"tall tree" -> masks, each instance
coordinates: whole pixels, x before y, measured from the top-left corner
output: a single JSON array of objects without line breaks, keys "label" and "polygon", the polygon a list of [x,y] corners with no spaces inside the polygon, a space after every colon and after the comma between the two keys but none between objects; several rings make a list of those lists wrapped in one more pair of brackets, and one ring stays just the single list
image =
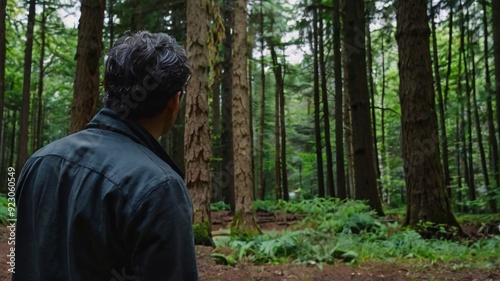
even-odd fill
[{"label": "tall tree", "polygon": [[264,0],[261,0],[259,8],[259,18],[260,52],[260,78],[261,82],[260,95],[260,113],[258,141],[258,147],[259,187],[259,198],[263,201],[265,198],[264,166],[263,156],[264,154],[264,137],[265,115],[265,97],[266,81],[265,68],[264,45],[264,23],[263,4]]},{"label": "tall tree", "polygon": [[328,98],[327,85],[326,62],[325,57],[324,44],[325,30],[323,20],[323,10],[320,8],[318,8],[320,13],[319,20],[318,39],[319,49],[318,47],[319,57],[319,64],[321,80],[321,96],[323,107],[324,133],[325,142],[326,162],[326,186],[329,196],[335,197],[335,188],[333,172],[333,156],[331,143],[330,128],[330,118]]},{"label": "tall tree", "polygon": [[341,30],[340,23],[340,0],[334,0],[333,23],[333,34],[334,56],[335,93],[335,132],[336,158],[337,186],[338,196],[341,200],[346,198],[346,192],[344,161],[343,136],[343,112],[342,77],[341,52],[341,47],[340,34]]},{"label": "tall tree", "polygon": [[444,183],[447,188],[448,194],[451,197],[450,178],[449,161],[448,146],[447,133],[446,135],[445,110],[442,90],[441,83],[441,79],[439,67],[438,47],[437,42],[437,35],[435,19],[435,14],[436,14],[434,5],[431,2],[431,16],[432,38],[433,55],[434,69],[434,74],[436,78],[436,88],[438,97],[439,119],[440,138],[441,142],[441,147],[440,147],[442,156],[444,177]]},{"label": "tall tree", "polygon": [[399,92],[401,107],[402,137],[402,152],[404,161],[405,181],[408,192],[408,197],[406,221],[406,225],[414,225],[422,221],[459,226],[451,210],[451,206],[444,183],[439,155],[437,129],[437,120],[433,87],[433,81],[429,43],[430,29],[428,25],[426,0],[399,0],[397,11],[397,31],[396,38],[398,43],[399,59],[399,71],[400,83]]},{"label": "tall tree", "polygon": [[223,43],[224,51],[224,57],[223,70],[224,74],[222,78],[222,103],[221,101],[222,121],[221,150],[222,150],[222,166],[221,189],[226,191],[226,202],[229,202],[232,211],[234,212],[235,208],[235,200],[234,169],[233,146],[232,112],[232,82],[233,78],[232,45],[233,32],[232,34],[233,18],[233,0],[225,0],[225,4],[223,7],[223,12],[225,31],[225,38]]},{"label": "tall tree", "polygon": [[210,134],[208,98],[209,45],[208,16],[208,10],[212,9],[209,1],[187,0],[187,49],[188,57],[192,67],[192,77],[187,86],[186,109],[185,120],[185,156],[186,182],[193,204],[193,222],[195,229],[195,244],[201,244],[210,245],[211,230],[210,209],[211,182],[210,175],[211,143]]},{"label": "tall tree", "polygon": [[249,122],[250,118],[250,101],[248,89],[247,64],[247,0],[233,0],[234,7],[233,18],[233,41],[232,48],[233,52],[232,57],[233,62],[232,105],[232,115],[233,133],[234,141],[233,145],[235,193],[235,213],[233,222],[231,228],[232,234],[256,234],[260,233],[256,220],[255,211],[253,204],[253,178],[252,163],[251,159],[253,154],[251,150],[250,126]]},{"label": "tall tree", "polygon": [[[497,124],[497,128],[500,128],[500,68],[500,1],[491,1],[492,10],[493,32],[494,59],[495,73],[495,92],[496,100]],[[496,131],[499,135],[498,136],[499,141],[500,139],[500,129]]]},{"label": "tall tree", "polygon": [[109,42],[109,48],[112,48],[114,43],[115,26],[114,19],[115,14],[114,13],[114,8],[115,0],[108,0],[108,6],[107,10],[108,20],[108,24]]},{"label": "tall tree", "polygon": [[375,168],[377,181],[379,182],[379,194],[382,195],[383,188],[380,179],[381,174],[380,170],[379,157],[378,147],[377,128],[376,116],[375,97],[375,90],[373,70],[373,53],[371,33],[369,25],[369,21],[365,26],[366,30],[366,39],[367,45],[366,49],[367,51],[367,66],[369,90],[370,102],[371,103],[370,110],[371,115],[372,127],[374,154]]},{"label": "tall tree", "polygon": [[42,98],[44,89],[45,63],[45,57],[46,39],[47,19],[46,2],[43,2],[42,7],[42,13],[40,23],[40,54],[38,79],[37,98],[38,103],[36,115],[37,116],[36,120],[35,133],[33,138],[34,142],[34,150],[36,150],[42,146],[41,144],[42,124],[43,124],[42,115],[43,102]]},{"label": "tall tree", "polygon": [[[487,94],[487,114],[488,134],[488,138],[489,144],[491,148],[490,154],[492,175],[495,180],[495,186],[500,189],[500,164],[499,158],[500,158],[497,140],[495,133],[495,129],[493,113],[492,98],[494,94],[491,87],[490,67],[488,58],[489,50],[488,30],[487,9],[486,1],[482,1],[483,14],[484,42],[485,71],[485,78]],[[493,212],[496,212],[496,206],[491,206]],[[500,114],[498,111],[497,114]]]},{"label": "tall tree", "polygon": [[[6,53],[6,8],[7,0],[0,0],[0,169],[4,168],[3,167],[4,141],[4,116],[5,94],[5,75]],[[3,184],[3,180],[1,183],[0,184]]]},{"label": "tall tree", "polygon": [[350,103],[352,122],[352,136],[354,168],[354,179],[355,199],[362,200],[367,200],[370,205],[378,214],[383,215],[383,210],[377,186],[374,154],[373,147],[373,138],[371,124],[367,70],[365,38],[364,31],[366,30],[364,0],[353,0],[344,2],[344,38],[346,47],[345,60],[347,71],[344,75],[348,77],[348,91],[351,99]]},{"label": "tall tree", "polygon": [[312,7],[313,17],[313,62],[313,73],[314,77],[313,80],[314,110],[315,137],[316,161],[316,169],[318,184],[318,197],[325,197],[324,175],[323,166],[322,151],[321,124],[320,118],[321,114],[320,102],[319,67],[319,43],[318,22],[320,19],[318,15],[317,7]]},{"label": "tall tree", "polygon": [[17,165],[17,170],[20,170],[28,158],[28,139],[29,123],[28,125],[29,117],[30,96],[31,86],[31,67],[32,61],[33,41],[34,23],[35,25],[36,1],[34,0],[30,0],[29,4],[28,19],[26,38],[26,44],[24,58],[23,90],[22,99],[21,118],[19,134],[19,143]]},{"label": "tall tree", "polygon": [[[486,155],[483,141],[482,136],[483,138],[481,123],[479,113],[479,108],[477,98],[476,79],[478,78],[476,74],[475,47],[472,37],[472,31],[468,31],[468,42],[471,64],[471,71],[472,103],[474,118],[476,135],[477,145],[479,149],[480,157],[481,169],[483,177],[485,187],[488,194],[491,195],[490,175],[488,169]],[[488,201],[490,209],[490,211],[495,212],[497,211],[496,204],[494,197],[490,197]],[[487,61],[487,58],[484,59]]]},{"label": "tall tree", "polygon": [[102,47],[102,33],[104,17],[105,4],[105,0],[82,0],[81,7],[81,15],[78,30],[78,41],[77,52],[75,58],[77,62],[74,87],[74,93],[72,105],[71,123],[70,132],[76,132],[82,130],[91,119],[95,113],[99,91],[99,69]]},{"label": "tall tree", "polygon": [[469,69],[468,68],[468,57],[466,53],[466,44],[465,40],[466,32],[465,26],[469,24],[469,15],[468,11],[464,19],[464,6],[461,0],[459,0],[460,5],[459,5],[461,13],[460,38],[460,46],[459,50],[462,55],[464,70],[463,75],[459,74],[461,78],[459,79],[465,78],[465,91],[466,109],[465,111],[467,123],[467,131],[468,139],[466,143],[467,144],[466,153],[464,154],[468,155],[468,175],[469,199],[472,201],[476,200],[475,177],[474,171],[473,152],[473,143],[472,120],[471,92]]}]

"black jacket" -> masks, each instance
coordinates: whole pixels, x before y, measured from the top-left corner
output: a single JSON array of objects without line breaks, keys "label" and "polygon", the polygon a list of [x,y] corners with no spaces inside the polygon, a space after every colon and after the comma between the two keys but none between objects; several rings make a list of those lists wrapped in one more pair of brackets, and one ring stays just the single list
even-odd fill
[{"label": "black jacket", "polygon": [[119,281],[124,280],[198,280],[192,228],[192,205],[181,172],[155,139],[135,121],[121,120],[113,110],[102,109],[84,130],[56,141],[38,151],[28,160],[21,173],[17,183],[16,198],[18,214],[16,229],[16,265],[13,280],[18,281],[45,280]]}]

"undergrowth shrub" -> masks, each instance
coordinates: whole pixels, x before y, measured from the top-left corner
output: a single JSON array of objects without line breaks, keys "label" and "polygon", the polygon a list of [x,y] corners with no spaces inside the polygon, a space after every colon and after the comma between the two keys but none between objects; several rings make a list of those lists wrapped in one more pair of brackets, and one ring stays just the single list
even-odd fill
[{"label": "undergrowth shrub", "polygon": [[211,211],[223,211],[230,210],[230,205],[229,205],[222,201],[218,201],[220,202],[211,203],[210,206]]},{"label": "undergrowth shrub", "polygon": [[366,261],[400,261],[404,260],[430,262],[450,262],[456,264],[460,267],[472,266],[487,267],[500,267],[500,260],[497,255],[500,251],[500,237],[498,236],[472,243],[463,243],[459,241],[431,239],[424,239],[417,231],[409,229],[403,229],[397,221],[391,222],[384,221],[377,217],[364,202],[351,200],[341,201],[337,199],[317,198],[300,202],[290,202],[280,201],[273,206],[269,203],[257,203],[269,211],[284,211],[292,213],[306,215],[301,221],[280,232],[269,232],[253,237],[242,238],[233,236],[222,239],[214,239],[218,248],[228,247],[232,249],[229,255],[214,254],[218,259],[234,261],[246,259],[258,264],[271,263],[275,264],[289,262],[300,264],[329,264],[337,262],[352,263]]},{"label": "undergrowth shrub", "polygon": [[4,194],[0,194],[0,223],[5,225],[6,223],[7,225],[8,213],[8,201],[7,197]]}]

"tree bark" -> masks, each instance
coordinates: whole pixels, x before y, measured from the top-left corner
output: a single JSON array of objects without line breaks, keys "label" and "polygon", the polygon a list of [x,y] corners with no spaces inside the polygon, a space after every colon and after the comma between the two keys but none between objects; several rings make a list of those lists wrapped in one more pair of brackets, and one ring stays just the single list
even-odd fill
[{"label": "tree bark", "polygon": [[81,15],[78,30],[78,40],[77,53],[75,57],[77,61],[74,89],[74,95],[72,105],[71,123],[70,130],[73,133],[82,130],[91,119],[96,112],[97,99],[99,95],[99,69],[102,47],[102,32],[103,26],[105,5],[104,0],[82,0],[81,7]]},{"label": "tree bark", "polygon": [[[278,73],[280,81],[279,83],[280,85],[279,90],[280,88],[280,138],[281,158],[280,156],[281,164],[282,186],[283,198],[285,201],[289,201],[288,178],[287,168],[286,143],[286,137],[285,114],[285,103],[284,86],[283,64],[278,64]],[[277,55],[275,58],[277,59]]]},{"label": "tree bark", "polygon": [[259,198],[264,201],[265,197],[265,193],[264,170],[263,154],[264,146],[264,137],[265,115],[265,94],[266,80],[265,71],[264,48],[264,23],[263,4],[264,0],[260,0],[260,48],[260,78],[261,82],[260,97],[260,119],[258,147],[259,177]]},{"label": "tree bark", "polygon": [[222,167],[223,171],[221,177],[221,189],[225,191],[226,198],[224,201],[230,205],[233,213],[235,209],[235,199],[234,190],[235,190],[234,179],[233,139],[232,118],[232,74],[233,70],[232,53],[232,35],[231,30],[233,23],[233,19],[232,8],[233,10],[232,0],[227,0],[223,12],[225,28],[224,51],[224,74],[222,78],[222,87],[223,91],[222,104],[222,124],[221,147],[223,155],[222,156]]},{"label": "tree bark", "polygon": [[108,20],[109,40],[109,47],[110,49],[113,47],[114,41],[114,33],[115,27],[113,18],[115,14],[114,13],[114,6],[115,0],[107,0],[108,2],[108,7],[107,12],[108,16]]},{"label": "tree bark", "polygon": [[[487,115],[488,133],[488,137],[489,145],[491,149],[490,154],[490,165],[493,177],[495,180],[495,186],[500,189],[500,173],[499,152],[497,140],[495,133],[495,129],[493,113],[492,98],[494,94],[491,88],[491,81],[489,63],[489,56],[488,25],[487,14],[486,1],[483,1],[482,4],[483,9],[483,13],[484,41],[485,72],[486,87],[487,95]],[[497,212],[496,204],[492,206],[492,212]],[[500,114],[498,111],[497,114]]]},{"label": "tree bark", "polygon": [[41,19],[40,26],[40,40],[41,48],[40,52],[39,69],[38,84],[37,93],[38,107],[37,105],[36,132],[34,138],[34,151],[38,149],[42,146],[41,142],[41,138],[43,122],[42,116],[43,102],[44,79],[45,73],[45,65],[44,67],[45,60],[46,28],[46,24],[47,16],[45,8],[45,3],[44,1],[43,6]]},{"label": "tree bark", "polygon": [[[497,116],[496,120],[497,124],[496,128],[500,128],[500,68],[500,1],[496,0],[491,1],[492,11],[493,33],[493,39],[494,55],[495,77],[495,85],[496,107]],[[500,142],[500,129],[497,131],[498,135],[498,139]]]},{"label": "tree bark", "polygon": [[341,51],[340,32],[341,32],[340,23],[340,0],[334,0],[333,25],[334,63],[335,87],[335,134],[336,156],[337,189],[338,193],[338,197],[342,200],[347,198],[346,191],[344,161],[343,122],[343,111],[342,78]]},{"label": "tree bark", "polygon": [[448,195],[451,200],[450,175],[449,164],[448,143],[446,131],[445,118],[445,113],[442,89],[441,84],[441,78],[439,68],[439,61],[438,52],[436,31],[435,16],[435,7],[431,4],[431,15],[432,37],[433,55],[434,69],[434,73],[436,81],[436,86],[438,97],[439,119],[439,125],[441,141],[441,145],[440,149],[442,157],[443,168],[444,178],[444,183],[447,189]]},{"label": "tree bark", "polygon": [[222,173],[221,148],[220,144],[221,126],[221,64],[219,61],[214,67],[213,71],[214,75],[212,79],[214,82],[211,88],[212,95],[213,95],[211,107],[212,120],[212,124],[213,128],[211,136],[212,152],[213,157],[212,160],[213,169],[212,178],[212,200],[218,201],[222,201],[221,184],[220,177]]},{"label": "tree bark", "polygon": [[[461,19],[461,23],[460,30],[461,34],[460,45],[460,51],[462,54],[463,63],[464,67],[465,89],[466,109],[467,130],[468,138],[467,142],[468,158],[469,196],[470,201],[476,201],[475,176],[473,158],[473,147],[472,116],[471,93],[470,81],[468,65],[468,60],[465,49],[466,48],[465,41],[465,25],[469,23],[469,16],[468,11],[464,21],[463,13],[464,6],[460,0]],[[475,212],[474,208],[473,206],[473,211]]]},{"label": "tree bark", "polygon": [[186,183],[191,196],[193,207],[193,222],[195,230],[195,244],[211,245],[211,227],[210,210],[211,188],[210,170],[211,146],[209,116],[208,93],[209,48],[208,31],[208,17],[207,10],[210,9],[205,1],[187,0],[187,53],[192,69],[192,77],[187,86],[186,105],[184,143],[185,151]]},{"label": "tree bark", "polygon": [[314,50],[313,48],[314,64],[313,62],[314,68],[314,83],[313,81],[314,87],[314,119],[315,129],[316,151],[316,168],[318,184],[318,197],[325,197],[324,175],[323,166],[322,151],[322,147],[320,117],[321,110],[320,107],[320,96],[319,73],[319,47],[318,36],[319,38],[318,29],[318,22],[319,20],[317,8],[313,8],[313,41]]},{"label": "tree bark", "polygon": [[[355,190],[354,177],[355,172],[354,167],[352,137],[352,121],[350,104],[351,102],[349,88],[349,79],[345,73],[347,73],[347,67],[346,58],[347,57],[343,56],[343,70],[344,74],[343,78],[344,84],[343,88],[344,92],[343,99],[343,122],[344,130],[345,148],[347,160],[346,183],[346,198],[353,198],[354,190]],[[346,51],[347,47],[344,41],[343,46],[343,54]]]},{"label": "tree bark", "polygon": [[[321,81],[321,97],[323,105],[324,132],[325,136],[326,169],[326,189],[330,197],[335,197],[335,186],[333,172],[333,156],[331,143],[330,128],[330,119],[328,97],[327,88],[327,84],[326,63],[324,53],[324,44],[323,39],[325,35],[324,30],[323,24],[322,13],[320,13],[319,19],[319,32],[318,40],[319,48],[319,62]],[[318,9],[322,12],[321,8]]]},{"label": "tree bark", "polygon": [[[6,6],[7,0],[0,0],[0,128],[2,128],[2,133],[0,141],[0,168],[3,172],[3,168],[4,142],[3,140],[5,124],[4,120],[5,92],[5,76],[6,54]],[[0,182],[3,186],[3,180]]]},{"label": "tree bark", "polygon": [[250,102],[248,90],[247,65],[247,0],[234,0],[234,10],[233,17],[234,21],[233,32],[232,56],[233,62],[233,78],[232,87],[233,91],[232,104],[232,118],[234,143],[233,143],[235,194],[235,213],[233,222],[231,226],[231,233],[235,235],[242,234],[248,234],[252,235],[260,233],[256,220],[255,211],[253,204],[253,175],[251,158],[252,158],[249,117],[250,119]]},{"label": "tree bark", "polygon": [[454,5],[453,1],[449,1],[449,11],[450,9],[449,18],[449,22],[448,43],[447,64],[446,80],[445,82],[444,97],[443,104],[445,110],[447,108],[447,104],[449,91],[449,85],[451,73],[452,57],[452,53],[453,31],[453,27]]},{"label": "tree bark", "polygon": [[408,197],[406,225],[415,225],[423,221],[460,227],[451,210],[451,206],[444,183],[438,149],[437,120],[435,106],[431,60],[429,45],[430,30],[428,24],[426,4],[426,0],[399,0],[397,11],[397,31],[396,38],[398,43],[399,57],[399,72],[400,82],[399,91],[401,107],[402,137],[402,151],[404,162],[405,179]]},{"label": "tree bark", "polygon": [[[277,73],[277,56],[275,51],[273,42],[274,38],[268,38],[269,47],[271,51],[273,64],[273,72],[275,76],[276,85],[275,88],[275,111],[274,122],[275,126],[274,131],[275,155],[275,183],[276,199],[278,200],[283,199],[282,185],[281,178],[281,158],[280,127],[280,93],[282,89],[281,79]],[[273,32],[274,24],[274,16],[272,13],[271,17],[270,32]]]},{"label": "tree bark", "polygon": [[377,187],[372,133],[371,124],[369,94],[368,85],[365,43],[365,18],[364,1],[360,0],[353,0],[349,1],[345,1],[344,22],[344,38],[346,46],[345,60],[347,64],[347,72],[349,93],[351,100],[350,104],[352,121],[352,137],[354,165],[355,195],[355,199],[360,200],[367,200],[369,204],[379,215],[383,215],[383,211],[381,202]]},{"label": "tree bark", "polygon": [[26,36],[26,44],[24,58],[23,91],[22,97],[21,120],[20,124],[19,137],[18,157],[17,160],[16,170],[20,171],[22,167],[28,158],[28,139],[29,123],[28,125],[29,117],[30,96],[31,86],[31,68],[32,60],[33,40],[33,36],[35,20],[35,11],[36,3],[34,0],[30,0],[29,5],[28,20]]},{"label": "tree bark", "polygon": [[375,104],[375,90],[373,74],[373,58],[372,49],[371,34],[369,26],[369,22],[366,26],[367,54],[367,69],[369,81],[369,85],[370,103],[371,103],[370,110],[371,115],[372,127],[374,154],[375,168],[377,181],[379,185],[379,193],[382,198],[383,190],[382,185],[380,181],[380,174],[381,176],[380,168],[378,148],[377,129],[376,115]]},{"label": "tree bark", "polygon": [[15,152],[15,146],[16,142],[15,140],[16,134],[17,114],[17,107],[14,107],[13,113],[12,126],[11,136],[10,151],[9,166],[13,167],[15,164],[14,160]]}]

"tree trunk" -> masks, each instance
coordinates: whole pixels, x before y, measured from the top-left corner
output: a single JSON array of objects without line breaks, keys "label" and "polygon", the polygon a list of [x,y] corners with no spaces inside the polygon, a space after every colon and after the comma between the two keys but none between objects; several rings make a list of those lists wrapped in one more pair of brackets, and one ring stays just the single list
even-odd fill
[{"label": "tree trunk", "polygon": [[437,130],[437,118],[435,108],[431,59],[429,44],[430,29],[428,25],[426,4],[426,0],[399,0],[397,10],[397,31],[396,38],[398,43],[399,57],[399,72],[400,82],[399,91],[401,107],[402,137],[402,152],[404,161],[405,179],[408,197],[406,225],[415,225],[423,221],[460,227],[451,210],[451,205],[444,183],[439,155]]},{"label": "tree trunk", "polygon": [[280,155],[281,165],[282,187],[283,198],[285,201],[289,201],[288,178],[287,170],[286,143],[286,138],[285,115],[285,105],[284,86],[282,64],[278,64],[278,73],[280,81],[279,80],[280,98],[280,139],[281,157]]},{"label": "tree trunk", "polygon": [[438,52],[436,31],[435,16],[435,7],[431,4],[431,15],[432,37],[433,55],[434,69],[434,73],[436,81],[436,86],[438,97],[439,119],[439,125],[441,141],[441,145],[440,149],[442,157],[443,168],[444,178],[444,183],[447,189],[448,195],[451,198],[450,176],[449,165],[448,144],[446,131],[445,120],[446,117],[445,114],[443,96],[441,84],[441,78],[439,68],[439,61]]},{"label": "tree trunk", "polygon": [[[483,13],[484,41],[485,72],[486,85],[487,97],[487,114],[488,134],[488,138],[490,149],[491,147],[490,154],[490,168],[492,172],[493,177],[495,180],[495,186],[500,189],[500,172],[499,153],[498,144],[496,139],[493,113],[492,100],[493,92],[491,88],[491,80],[489,67],[489,63],[488,56],[489,58],[488,31],[488,23],[487,16],[486,1],[483,1],[482,4],[483,9]],[[491,206],[493,212],[497,212],[496,204]],[[497,114],[500,114],[498,111]]]},{"label": "tree trunk", "polygon": [[[347,67],[346,58],[347,57],[343,56],[344,85],[343,90],[344,90],[343,109],[343,124],[344,128],[345,147],[347,159],[346,184],[346,198],[353,198],[355,188],[354,183],[354,176],[355,172],[354,167],[353,153],[352,138],[352,123],[350,103],[350,94],[348,85],[349,81],[347,75],[344,74],[347,73]],[[343,48],[343,52],[344,54],[347,48],[344,41]]]},{"label": "tree trunk", "polygon": [[[0,148],[0,168],[3,172],[3,156],[5,152],[4,147],[4,142],[3,140],[5,124],[4,120],[5,92],[5,75],[6,53],[6,6],[7,0],[0,0],[0,128],[2,128],[2,132]],[[0,183],[5,186],[2,180]]]},{"label": "tree trunk", "polygon": [[371,34],[369,26],[369,22],[366,26],[367,54],[367,70],[369,82],[369,90],[371,107],[370,108],[372,127],[374,154],[375,168],[377,181],[379,185],[379,193],[381,197],[383,193],[383,188],[380,179],[380,168],[378,148],[377,129],[376,115],[375,104],[375,90],[373,74],[373,59],[371,38]]},{"label": "tree trunk", "polygon": [[[477,99],[476,84],[476,71],[475,54],[474,47],[472,41],[471,35],[469,32],[468,41],[468,45],[470,48],[470,54],[472,65],[472,98],[474,113],[473,111],[476,130],[476,135],[478,147],[479,148],[481,168],[485,187],[488,195],[491,195],[491,188],[485,150],[482,137],[482,131],[480,119],[479,115],[479,111]],[[495,199],[489,196],[488,201],[490,211],[496,213],[496,208],[497,210]],[[484,59],[487,61],[487,58]]]},{"label": "tree trunk", "polygon": [[24,58],[23,92],[22,97],[21,120],[19,134],[19,141],[17,165],[16,170],[20,171],[24,164],[28,158],[28,137],[29,123],[28,125],[29,117],[30,98],[31,84],[31,68],[32,60],[33,40],[33,36],[35,20],[35,11],[36,3],[34,0],[30,0],[26,38],[26,44]]},{"label": "tree trunk", "polygon": [[232,36],[231,30],[233,23],[232,4],[232,0],[226,0],[226,4],[223,11],[225,28],[224,51],[224,74],[222,78],[222,87],[223,91],[222,104],[222,124],[221,147],[223,155],[222,167],[223,171],[221,177],[221,189],[225,191],[226,198],[225,200],[231,207],[233,213],[235,210],[235,199],[234,192],[235,188],[234,181],[234,170],[233,147],[232,113],[232,80],[233,64],[231,56],[232,56]]},{"label": "tree trunk", "polygon": [[195,244],[211,245],[211,239],[210,200],[211,196],[210,175],[211,144],[210,133],[208,95],[208,75],[209,65],[208,58],[209,54],[208,25],[208,19],[207,10],[211,8],[205,2],[194,0],[187,0],[187,53],[192,69],[192,77],[187,86],[184,141],[185,153],[186,183],[191,196],[193,207],[193,221],[195,232]]},{"label": "tree trunk", "polygon": [[355,199],[360,200],[367,200],[369,204],[379,215],[383,215],[382,206],[377,187],[372,133],[371,124],[367,71],[365,43],[365,18],[364,1],[360,0],[345,1],[344,22],[344,40],[347,47],[345,55],[347,66],[347,72],[349,93],[351,100],[350,104],[352,121],[352,142],[353,146],[355,193]]},{"label": "tree trunk", "polygon": [[40,52],[39,69],[38,83],[37,96],[38,103],[37,112],[36,132],[34,138],[35,143],[34,147],[34,151],[39,149],[42,146],[41,141],[42,128],[43,122],[42,117],[43,99],[42,95],[43,95],[44,86],[45,68],[44,63],[45,59],[46,29],[46,22],[47,16],[45,8],[45,1],[43,5],[41,22],[40,23],[40,40],[41,48]]},{"label": "tree trunk", "polygon": [[314,64],[314,79],[314,119],[315,129],[316,151],[316,168],[318,184],[318,197],[325,197],[324,174],[323,168],[322,149],[321,131],[320,120],[320,111],[321,113],[320,104],[319,65],[319,57],[318,28],[318,21],[320,20],[318,16],[318,12],[316,8],[313,8],[313,42],[314,50],[313,48]]},{"label": "tree trunk", "polygon": [[129,0],[132,2],[131,5],[134,9],[134,11],[131,20],[131,24],[130,29],[133,31],[138,31],[142,30],[144,26],[142,16],[142,0]]},{"label": "tree trunk", "polygon": [[108,22],[109,42],[109,48],[110,50],[113,46],[114,42],[114,31],[115,27],[113,18],[115,14],[114,13],[114,6],[115,0],[108,0],[108,7],[107,11],[108,17]]},{"label": "tree trunk", "polygon": [[251,159],[252,157],[249,120],[250,118],[250,102],[248,90],[247,65],[247,0],[234,0],[234,10],[233,17],[234,21],[233,34],[232,57],[233,61],[232,102],[232,112],[234,159],[235,202],[235,213],[233,222],[231,226],[231,231],[233,235],[248,234],[252,235],[260,233],[256,220],[255,211],[253,204],[253,175]]},{"label": "tree trunk", "polygon": [[[469,18],[468,11],[465,21],[463,15],[463,6],[460,0],[461,20],[461,24],[460,28],[461,32],[460,47],[460,51],[462,54],[464,69],[465,82],[466,110],[467,130],[468,138],[467,142],[468,156],[468,165],[469,187],[469,201],[476,201],[475,179],[473,159],[473,143],[472,134],[473,136],[472,127],[472,116],[471,95],[471,91],[469,75],[468,64],[467,56],[465,50],[465,25],[469,23]],[[473,206],[473,212],[475,212],[474,208]]]},{"label": "tree trunk", "polygon": [[[495,77],[495,96],[496,96],[497,128],[500,128],[500,68],[500,1],[496,0],[491,1],[492,11],[493,33],[493,39],[494,55]],[[500,142],[500,129],[497,131],[498,135],[498,139]]]},{"label": "tree trunk", "polygon": [[318,38],[319,50],[318,48],[319,56],[319,62],[321,81],[321,88],[323,108],[323,112],[325,141],[326,163],[326,189],[330,197],[335,197],[335,188],[333,172],[333,156],[331,144],[330,127],[330,119],[327,86],[326,62],[324,56],[324,46],[323,37],[325,36],[323,24],[322,13],[321,12],[319,18],[318,16],[319,24],[319,34]]},{"label": "tree trunk", "polygon": [[[381,108],[385,108],[386,86],[386,68],[385,45],[385,39],[384,34],[381,34],[381,57],[382,79],[381,100],[380,98]],[[385,161],[386,159],[386,140],[385,117],[385,110],[383,109],[381,112],[380,122],[381,130],[381,154],[380,152],[381,158],[381,172],[384,173],[384,169],[386,165]],[[400,186],[401,203],[406,204],[403,188]],[[390,196],[387,195],[387,200],[390,200]],[[388,190],[385,190],[387,194],[388,194]],[[385,183],[390,185],[390,182]]]},{"label": "tree trunk", "polygon": [[446,82],[445,80],[444,98],[443,105],[445,110],[447,108],[447,104],[449,91],[449,85],[451,73],[452,57],[452,53],[453,31],[453,26],[454,6],[454,1],[449,1],[449,11],[450,9],[449,18],[449,23],[448,44],[447,63]]},{"label": "tree trunk", "polygon": [[344,162],[343,121],[343,114],[342,107],[343,109],[342,80],[341,50],[340,35],[340,0],[334,0],[333,26],[334,62],[335,88],[335,134],[336,156],[336,164],[338,197],[342,200],[347,198],[346,193]]},{"label": "tree trunk", "polygon": [[[281,176],[281,160],[280,129],[280,95],[282,84],[279,83],[281,80],[277,72],[277,56],[274,49],[273,38],[268,38],[269,47],[271,51],[273,64],[273,70],[275,77],[276,84],[275,89],[275,116],[274,122],[275,126],[274,131],[275,153],[275,183],[276,199],[278,200],[283,199],[282,187]],[[270,32],[273,32],[274,24],[274,14],[272,14],[271,17]]]},{"label": "tree trunk", "polygon": [[82,130],[91,119],[96,112],[97,99],[99,95],[99,69],[102,47],[102,34],[105,4],[103,0],[82,0],[81,7],[81,15],[78,30],[78,40],[77,53],[75,57],[77,61],[74,89],[74,95],[72,105],[71,123],[70,130],[73,133]]},{"label": "tree trunk", "polygon": [[[459,143],[461,144],[459,161],[463,164],[463,176],[467,185],[468,189],[470,190],[472,185],[471,180],[469,173],[469,168],[467,146],[465,132],[465,111],[462,101],[459,104],[459,117],[457,121],[459,120],[458,130]],[[461,101],[463,94],[462,84],[462,80],[463,79],[459,78],[457,89],[457,100]],[[458,199],[461,204],[462,202],[462,211],[467,212],[468,208],[464,203],[462,193],[459,189]],[[463,51],[459,50],[459,59],[458,72],[460,78],[462,75],[462,52]]]},{"label": "tree trunk", "polygon": [[220,177],[222,172],[221,150],[220,147],[221,123],[221,77],[221,65],[219,61],[214,67],[213,72],[213,83],[211,91],[213,96],[211,105],[212,123],[213,128],[211,136],[212,154],[213,155],[212,162],[213,167],[212,180],[212,200],[215,200],[217,202],[222,200],[221,185]]},{"label": "tree trunk", "polygon": [[462,172],[461,165],[462,153],[460,145],[461,145],[461,129],[460,118],[457,114],[455,124],[455,160],[457,172],[457,196],[456,203],[457,209],[459,212],[463,212],[462,197]]},{"label": "tree trunk", "polygon": [[15,138],[16,134],[17,114],[17,107],[14,107],[13,113],[12,126],[11,138],[10,151],[9,167],[14,167],[15,163],[14,161],[15,149],[15,145],[16,143]]},{"label": "tree trunk", "polygon": [[265,71],[264,48],[264,25],[263,2],[265,0],[260,0],[260,48],[260,77],[261,81],[260,98],[260,117],[259,136],[258,145],[259,179],[259,198],[264,201],[265,197],[265,193],[264,170],[263,154],[264,146],[264,137],[265,115],[265,92],[266,80]]}]

